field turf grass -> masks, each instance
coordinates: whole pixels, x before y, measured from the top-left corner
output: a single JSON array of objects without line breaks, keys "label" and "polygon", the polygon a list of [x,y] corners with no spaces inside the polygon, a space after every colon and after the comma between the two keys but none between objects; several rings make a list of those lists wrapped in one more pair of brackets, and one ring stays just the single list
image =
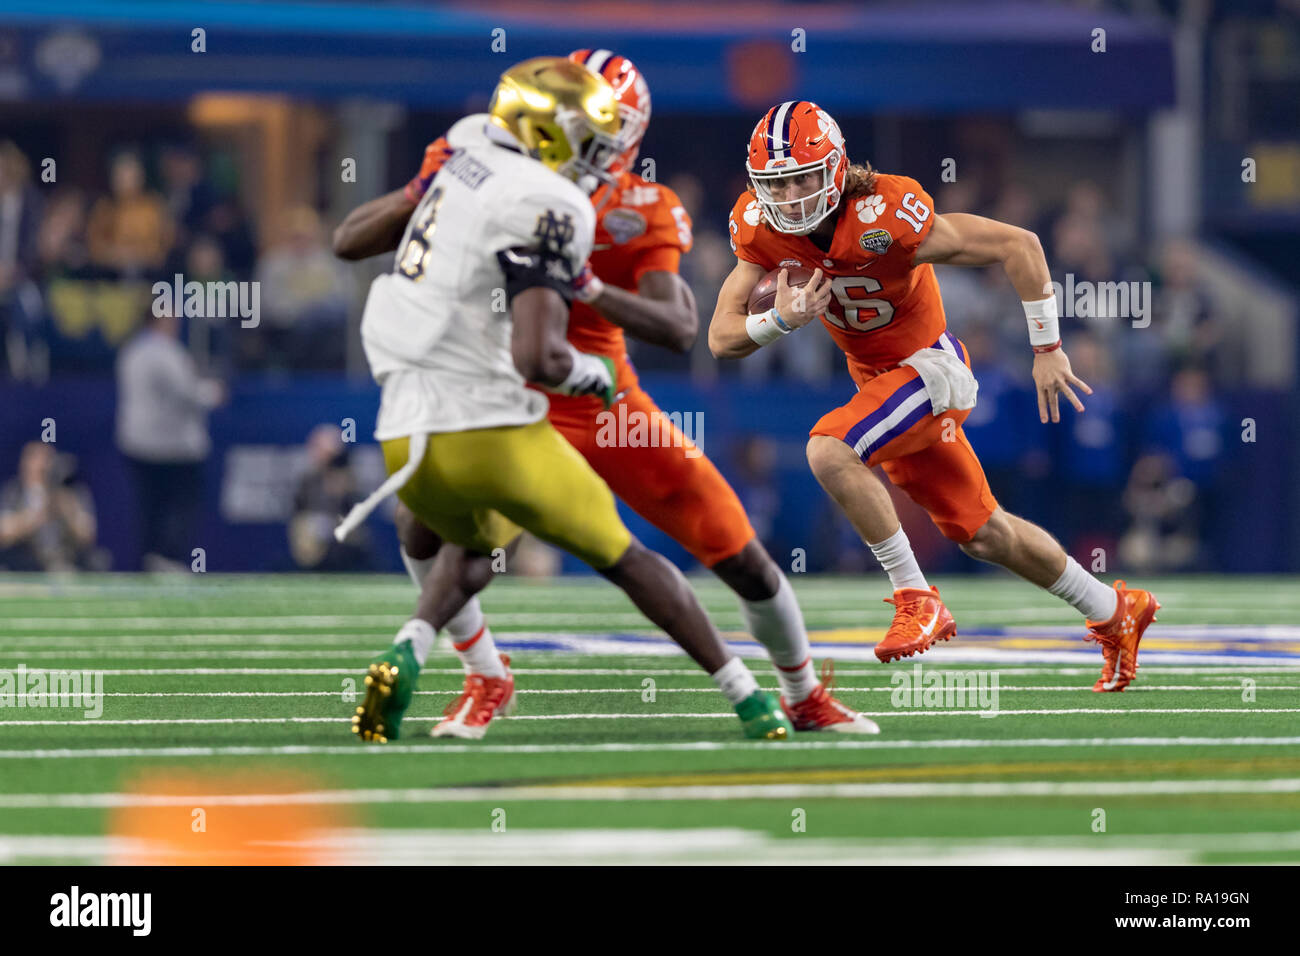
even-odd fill
[{"label": "field turf grass", "polygon": [[[1072,612],[1034,589],[1000,575],[937,581],[960,626],[957,640],[911,661],[882,667],[869,653],[890,616],[881,579],[792,577],[820,658],[836,658],[836,695],[882,725],[878,738],[799,734],[792,743],[750,743],[709,679],[644,623],[620,593],[600,580],[496,581],[481,599],[499,643],[511,654],[520,693],[518,716],[497,721],[483,742],[431,740],[426,733],[460,685],[459,664],[441,648],[429,660],[400,742],[363,746],[348,731],[366,660],[387,643],[413,605],[413,587],[398,576],[0,577],[0,700],[20,668],[102,673],[102,715],[87,716],[85,707],[0,706],[0,862],[577,862],[1138,863],[1300,862],[1300,580],[1280,578],[1169,578],[1146,582],[1165,605],[1144,644],[1138,681],[1124,694],[1092,694],[1101,659]],[[980,716],[980,707],[894,707],[895,673],[914,678],[917,660],[927,672],[963,671],[999,681],[997,715]],[[744,650],[762,685],[775,688],[772,670],[742,634],[734,598],[710,577],[692,581],[718,625]]]}]

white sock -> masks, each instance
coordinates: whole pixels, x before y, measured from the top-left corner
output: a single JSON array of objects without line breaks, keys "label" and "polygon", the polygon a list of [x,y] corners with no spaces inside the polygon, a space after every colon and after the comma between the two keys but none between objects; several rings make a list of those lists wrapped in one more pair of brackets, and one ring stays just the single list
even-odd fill
[{"label": "white sock", "polygon": [[423,667],[436,638],[436,633],[428,622],[418,618],[413,618],[404,624],[395,638],[393,644],[397,645],[405,641],[409,641],[416,663]]},{"label": "white sock", "polygon": [[741,658],[733,657],[727,663],[711,676],[728,701],[734,706],[738,704],[760,689],[758,683]]},{"label": "white sock", "polygon": [[1089,621],[1106,622],[1113,616],[1117,607],[1118,595],[1116,591],[1096,579],[1072,558],[1067,556],[1066,566],[1058,580],[1047,589],[1049,593],[1060,598],[1082,613]]},{"label": "white sock", "polygon": [[765,647],[775,667],[783,694],[790,703],[797,703],[807,698],[817,686],[817,679],[811,663],[809,643],[800,609],[792,587],[783,573],[776,594],[769,598],[757,601],[740,600],[740,609],[747,628],[757,641]]},{"label": "white sock", "polygon": [[400,548],[401,558],[417,588],[422,590],[423,582],[434,562],[436,557],[421,559],[411,557],[404,548]]},{"label": "white sock", "polygon": [[777,677],[784,697],[789,704],[797,704],[807,699],[820,684],[811,656],[808,656],[801,663],[791,667],[776,666]]},{"label": "white sock", "polygon": [[472,597],[444,626],[452,640],[454,648],[467,674],[478,674],[488,677],[505,677],[506,673],[476,597]]},{"label": "white sock", "polygon": [[866,542],[890,579],[892,587],[896,590],[903,588],[928,588],[928,584],[915,558],[905,531],[900,527],[894,534],[879,543]]}]

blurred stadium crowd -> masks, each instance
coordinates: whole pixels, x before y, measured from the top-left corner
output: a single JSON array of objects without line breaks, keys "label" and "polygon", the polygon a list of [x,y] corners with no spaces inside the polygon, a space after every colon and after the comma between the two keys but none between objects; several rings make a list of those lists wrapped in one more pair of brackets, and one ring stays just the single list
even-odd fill
[{"label": "blurred stadium crowd", "polygon": [[[106,162],[101,179],[37,189],[33,160],[13,142],[0,142],[0,326],[4,376],[36,384],[80,372],[103,372],[141,350],[172,370],[173,387],[130,397],[123,381],[119,402],[169,405],[173,421],[143,425],[161,444],[147,449],[132,447],[130,413],[119,407],[117,443],[135,471],[147,568],[181,562],[198,503],[199,464],[207,453],[203,418],[224,399],[218,381],[306,372],[344,374],[367,275],[331,255],[325,213],[307,204],[289,208],[274,229],[258,228],[230,182],[220,185],[211,156],[192,143],[158,142],[121,146]],[[959,182],[930,184],[939,212],[975,212],[1029,227],[1039,233],[1057,279],[1150,282],[1153,293],[1149,328],[1119,340],[1127,320],[1107,316],[1067,321],[1067,346],[1077,373],[1094,388],[1086,416],[1067,414],[1063,427],[1044,433],[1036,421],[1018,298],[1000,270],[939,269],[949,325],[971,348],[982,393],[970,426],[997,493],[1012,510],[1031,515],[1048,507],[1066,515],[1054,524],[1076,554],[1092,545],[1119,548],[1126,565],[1154,569],[1206,568],[1230,425],[1220,392],[1241,383],[1247,371],[1230,315],[1199,280],[1195,249],[1181,239],[1143,246],[1134,222],[1119,213],[1096,182],[1077,181],[1054,206],[1017,181],[1000,184],[965,175]],[[0,491],[0,552],[7,567],[102,567],[104,554],[94,544],[94,504],[69,468],[33,448]],[[731,368],[715,362],[701,339],[689,357],[633,343],[631,356],[645,375],[681,371],[703,385],[735,375],[748,383],[789,380],[820,386],[846,376],[828,335],[798,335]],[[294,555],[304,567],[366,567],[365,548],[331,549],[324,524],[356,495],[355,481],[322,475],[347,459],[348,446],[317,432],[308,443],[293,522]],[[669,177],[695,222],[695,249],[683,263],[706,328],[717,288],[733,262],[725,231],[726,207],[744,182],[730,176],[731,192],[709,187],[692,172]],[[152,319],[148,286],[179,273],[188,281],[258,281],[262,320],[251,329],[229,321]],[[772,477],[775,449],[759,435],[730,435],[722,459],[762,531],[781,501]],[[72,334],[85,295],[121,308],[119,339],[110,350],[79,352]],[[843,541],[826,568],[856,571],[863,550],[827,511],[832,540]],[[303,514],[314,515],[319,534],[305,532]],[[146,340],[170,340],[173,346],[139,349]],[[1034,500],[1050,485],[1053,500]]]}]

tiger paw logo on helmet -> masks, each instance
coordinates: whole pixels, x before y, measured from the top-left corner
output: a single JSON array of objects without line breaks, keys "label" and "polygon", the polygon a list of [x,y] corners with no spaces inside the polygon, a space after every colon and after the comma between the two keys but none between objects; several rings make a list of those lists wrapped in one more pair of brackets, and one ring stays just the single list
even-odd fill
[{"label": "tiger paw logo on helmet", "polygon": [[885,204],[884,198],[876,194],[858,200],[855,205],[856,212],[861,222],[869,224],[875,221],[884,212]]},{"label": "tiger paw logo on helmet", "polygon": [[841,130],[835,120],[825,111],[818,107],[816,115],[819,131],[824,135],[828,136],[833,147],[837,150],[842,149],[844,145],[844,141]]}]

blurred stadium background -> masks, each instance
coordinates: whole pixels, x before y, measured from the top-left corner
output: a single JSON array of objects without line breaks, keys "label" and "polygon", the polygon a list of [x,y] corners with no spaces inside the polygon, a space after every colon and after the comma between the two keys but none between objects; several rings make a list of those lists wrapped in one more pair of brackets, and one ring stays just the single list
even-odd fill
[{"label": "blurred stadium background", "polygon": [[[0,4],[0,804],[0,862],[843,862],[1085,863],[1292,862],[1300,860],[1299,680],[1300,568],[1300,465],[1296,265],[1300,255],[1300,0],[890,3],[318,2],[7,0]],[[737,364],[714,362],[702,338],[689,356],[632,344],[643,382],[665,410],[703,415],[702,446],[734,484],[779,564],[802,548],[804,574],[792,574],[819,657],[839,661],[837,695],[880,720],[880,738],[744,743],[713,685],[598,578],[530,579],[582,567],[537,548],[483,595],[488,616],[520,679],[524,713],[494,723],[490,742],[420,740],[464,677],[448,658],[431,659],[400,745],[362,748],[347,732],[360,665],[407,617],[414,589],[404,575],[279,573],[401,571],[390,511],[377,513],[349,548],[331,543],[336,517],[383,477],[371,432],[379,399],[362,357],[357,329],[368,281],[391,262],[342,263],[331,256],[330,231],[351,208],[407,181],[430,141],[464,113],[483,108],[501,70],[529,56],[606,46],[632,57],[650,82],[655,111],[641,153],[690,208],[696,245],[683,264],[706,324],[731,259],[725,217],[744,184],[744,147],[756,119],[774,101],[810,97],[839,119],[852,158],[920,179],[941,212],[978,211],[1036,230],[1058,282],[1150,283],[1150,312],[1062,320],[1075,370],[1096,389],[1085,414],[1039,425],[1019,302],[999,271],[939,270],[950,325],[972,350],[981,400],[965,426],[1001,502],[1049,529],[1098,574],[1139,578],[1165,602],[1132,694],[1092,694],[1099,657],[1060,602],[961,555],[905,500],[898,504],[914,547],[961,620],[961,639],[925,655],[927,672],[1003,683],[996,721],[961,703],[914,710],[893,696],[916,662],[881,668],[870,650],[888,622],[884,576],[807,471],[806,430],[853,387],[828,336],[814,329]],[[144,335],[156,281],[258,282],[260,322],[192,317]],[[83,708],[22,687],[35,668],[97,680],[107,699]],[[706,573],[692,584],[737,651],[756,656],[731,593]],[[690,570],[690,558],[634,515],[624,514],[639,537]],[[209,573],[68,575],[67,570],[190,571]]]},{"label": "blurred stadium background", "polygon": [[[1295,2],[793,3],[185,3],[8,0],[0,26],[0,569],[189,569],[192,547],[204,547],[208,571],[399,570],[390,517],[379,513],[353,548],[328,543],[334,517],[382,477],[371,433],[377,401],[356,331],[369,279],[390,262],[343,263],[330,256],[330,229],[353,207],[409,179],[426,144],[466,112],[482,108],[502,68],[530,56],[602,45],[633,57],[650,82],[655,112],[641,155],[684,198],[695,224],[695,249],[683,264],[706,324],[729,264],[725,214],[744,185],[743,148],[755,120],[772,101],[811,97],[839,118],[852,157],[919,178],[944,212],[979,211],[1038,231],[1057,280],[1152,283],[1150,326],[1106,316],[1068,321],[1067,345],[1077,372],[1096,389],[1085,414],[1043,427],[1035,415],[1019,304],[1001,272],[940,269],[950,326],[971,346],[982,390],[967,429],[1003,504],[1052,530],[1076,556],[1101,548],[1124,573],[1300,571],[1300,478],[1295,265],[1300,253],[1300,34]],[[818,331],[731,366],[713,361],[703,339],[688,357],[634,344],[632,357],[663,409],[704,413],[703,445],[739,490],[761,535],[778,560],[803,547],[809,571],[876,572],[870,557],[809,475],[802,449],[808,426],[852,388],[830,339]],[[188,280],[260,280],[261,324],[193,317],[180,324],[186,401],[211,408],[204,426],[163,451],[168,471],[138,467],[115,426],[124,354],[150,310],[152,283],[180,273]],[[978,570],[909,506],[903,519],[925,566],[939,573]],[[635,533],[688,568],[689,556],[630,514]],[[553,571],[559,558],[540,555],[532,569]]]}]

